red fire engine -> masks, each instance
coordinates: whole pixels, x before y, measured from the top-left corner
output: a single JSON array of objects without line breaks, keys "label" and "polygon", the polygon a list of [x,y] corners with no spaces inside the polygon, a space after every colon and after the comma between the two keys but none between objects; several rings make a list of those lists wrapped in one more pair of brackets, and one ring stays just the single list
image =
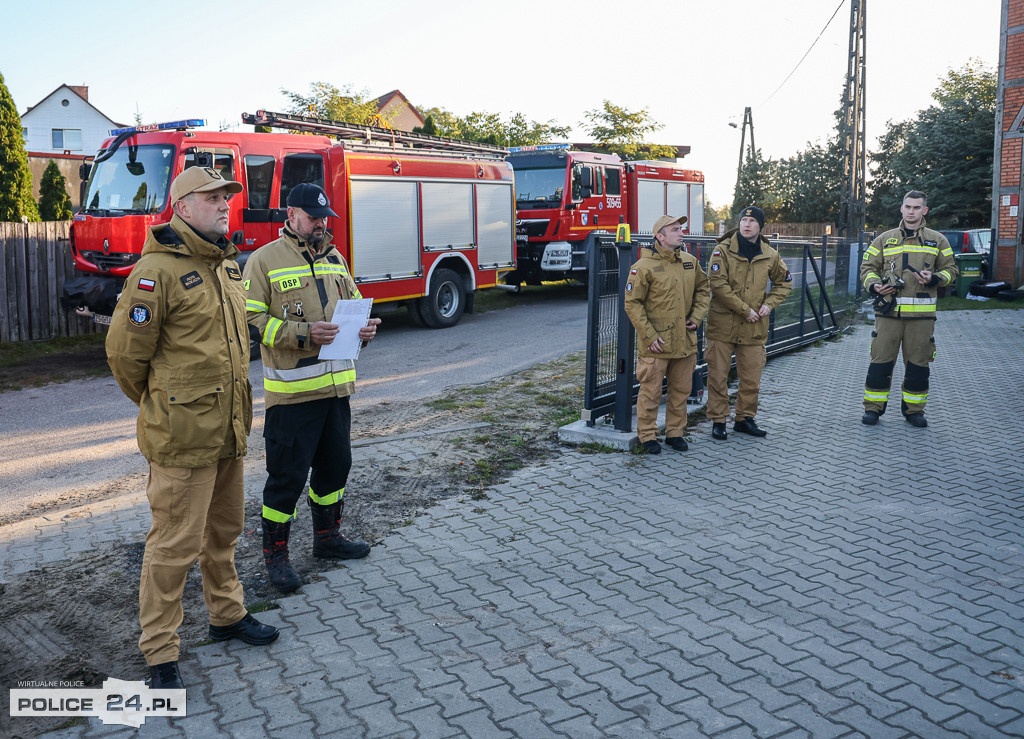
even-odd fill
[{"label": "red fire engine", "polygon": [[663,214],[686,216],[688,234],[703,235],[704,189],[703,173],[663,161],[622,161],[619,156],[571,150],[563,144],[509,148],[508,161],[514,168],[517,199],[517,268],[503,279],[510,284],[532,284],[571,277],[585,280],[587,249],[595,231],[616,231],[619,221],[629,224],[632,233],[649,234],[654,221]]},{"label": "red fire engine", "polygon": [[[295,184],[312,182],[325,189],[338,216],[327,223],[364,296],[374,298],[378,313],[405,304],[416,323],[439,328],[453,325],[471,308],[474,290],[497,285],[500,274],[515,267],[513,176],[502,147],[385,129],[261,111],[254,115],[243,114],[243,122],[312,134],[222,133],[196,129],[205,121],[193,120],[115,130],[91,165],[83,165],[83,204],[72,225],[71,244],[77,270],[108,280],[107,294],[116,294],[139,257],[149,226],[171,220],[169,190],[172,179],[189,166],[213,166],[227,179],[241,181],[244,190],[230,201],[230,239],[243,253],[238,260],[243,263],[249,252],[276,238],[286,218],[286,197]],[[99,323],[109,322],[110,300],[104,305],[87,305]],[[65,305],[88,303],[65,294]]]}]

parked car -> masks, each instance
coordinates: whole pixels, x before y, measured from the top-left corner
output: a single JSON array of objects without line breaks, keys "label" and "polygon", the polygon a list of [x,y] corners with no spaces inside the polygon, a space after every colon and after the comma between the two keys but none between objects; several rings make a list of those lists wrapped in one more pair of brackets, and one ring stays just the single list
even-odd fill
[{"label": "parked car", "polygon": [[978,253],[989,254],[992,234],[991,229],[972,229],[970,230],[944,230],[940,231],[948,240],[954,253]]}]

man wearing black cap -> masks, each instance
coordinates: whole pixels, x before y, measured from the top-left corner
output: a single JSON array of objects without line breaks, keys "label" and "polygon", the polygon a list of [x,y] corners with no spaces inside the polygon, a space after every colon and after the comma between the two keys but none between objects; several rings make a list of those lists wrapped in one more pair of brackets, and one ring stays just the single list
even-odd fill
[{"label": "man wearing black cap", "polygon": [[[735,353],[739,385],[736,399],[734,431],[757,437],[766,437],[766,432],[758,427],[754,419],[757,409],[761,375],[766,362],[766,345],[770,312],[785,300],[792,288],[792,280],[788,269],[776,250],[761,233],[765,220],[764,212],[754,205],[742,210],[738,227],[720,237],[709,261],[711,300],[705,332],[706,341],[705,356],[708,366],[708,392],[707,415],[713,422],[712,437],[719,440],[727,439],[726,422],[729,416],[728,376]],[[772,290],[766,291],[770,279]]]},{"label": "man wearing black cap", "polygon": [[[333,343],[339,327],[331,322],[337,301],[362,298],[342,256],[333,246],[327,229],[327,218],[336,216],[322,187],[305,182],[293,188],[287,196],[287,222],[278,239],[259,248],[245,264],[246,307],[248,322],[260,331],[266,406],[265,426],[267,477],[263,495],[263,552],[271,582],[284,593],[297,589],[302,583],[288,560],[289,530],[311,469],[308,492],[314,535],[313,554],[318,557],[340,559],[362,558],[370,553],[366,542],[349,540],[340,534],[344,490],[351,465],[349,396],[355,391],[355,369],[353,360],[319,360],[319,347]],[[373,340],[380,319],[372,318],[358,333],[363,342]]]},{"label": "man wearing black cap", "polygon": [[178,666],[180,640],[176,632],[183,620],[182,595],[189,570],[198,557],[210,622],[209,635],[214,640],[237,638],[249,644],[266,645],[278,638],[278,630],[248,615],[234,562],[235,545],[244,525],[243,459],[252,417],[251,388],[248,381],[249,344],[241,272],[234,260],[239,251],[227,241],[230,197],[242,189],[239,183],[225,180],[212,168],[190,167],[171,183],[172,220],[151,228],[141,256],[125,284],[112,318],[105,346],[113,375],[127,396],[140,407],[137,443],[150,465],[146,491],[152,515],[140,576],[140,648],[150,668],[149,686],[154,689],[183,688]]},{"label": "man wearing black cap", "polygon": [[682,250],[686,217],[663,215],[656,220],[652,229],[655,241],[632,266],[625,290],[625,310],[637,332],[638,342],[637,377],[640,383],[636,409],[638,439],[648,454],[659,454],[662,448],[656,438],[657,413],[661,400],[663,379],[668,378],[666,405],[666,444],[679,452],[689,448],[683,436],[687,425],[687,400],[696,363],[697,341],[695,331],[707,312],[709,296],[708,279],[696,258]]}]

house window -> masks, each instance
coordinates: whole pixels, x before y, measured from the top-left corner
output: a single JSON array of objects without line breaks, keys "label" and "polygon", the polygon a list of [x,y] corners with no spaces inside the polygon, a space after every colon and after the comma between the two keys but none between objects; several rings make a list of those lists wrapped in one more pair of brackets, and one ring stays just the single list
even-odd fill
[{"label": "house window", "polygon": [[24,140],[27,141],[28,137],[28,128],[23,126],[22,131],[22,135]]},{"label": "house window", "polygon": [[81,129],[52,129],[52,149],[82,151]]}]

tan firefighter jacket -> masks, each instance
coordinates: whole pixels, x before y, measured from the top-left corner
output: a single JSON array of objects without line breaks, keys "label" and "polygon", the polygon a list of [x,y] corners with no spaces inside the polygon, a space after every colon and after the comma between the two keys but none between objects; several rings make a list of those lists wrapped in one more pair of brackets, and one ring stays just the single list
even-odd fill
[{"label": "tan firefighter jacket", "polygon": [[352,360],[318,360],[319,347],[310,340],[311,324],[321,321],[332,322],[335,304],[340,300],[357,299],[361,296],[343,257],[331,244],[330,235],[326,236],[314,258],[306,246],[287,225],[278,239],[259,248],[247,261],[244,272],[247,295],[246,306],[248,322],[260,331],[266,406],[299,403],[323,398],[350,396],[355,390],[355,366]]},{"label": "tan firefighter jacket", "polygon": [[113,314],[106,342],[107,358],[114,376],[125,394],[140,407],[137,428],[138,445],[149,462],[168,467],[201,467],[216,463],[219,459],[244,456],[252,418],[252,394],[248,379],[249,344],[241,270],[233,259],[239,251],[225,240],[216,245],[203,238],[176,215],[169,223],[151,227],[141,257],[128,277]]},{"label": "tan firefighter jacket", "polygon": [[[885,281],[887,285],[893,281],[893,273],[905,282],[903,288],[896,293],[896,304],[886,317],[907,320],[936,318],[937,287],[951,284],[959,273],[952,250],[945,236],[939,232],[926,228],[924,220],[916,232],[906,232],[902,220],[899,227],[884,232],[877,237],[865,251],[861,264],[860,275],[864,287],[871,293],[871,285]],[[911,268],[918,270],[929,270],[939,280],[934,284],[921,284]]]},{"label": "tan firefighter jacket", "polygon": [[[699,325],[708,310],[709,292],[708,279],[695,257],[681,250],[666,249],[655,241],[652,248],[645,248],[641,259],[632,265],[625,289],[625,310],[637,333],[637,348],[639,357],[676,358],[690,356],[697,351],[696,331],[688,331],[685,324],[689,320]],[[659,336],[664,340],[663,353],[651,353],[648,348]]]},{"label": "tan firefighter jacket", "polygon": [[[711,301],[705,333],[706,339],[745,345],[766,344],[770,319],[766,317],[752,323],[745,320],[751,310],[758,311],[763,304],[773,310],[785,301],[792,288],[792,280],[788,269],[775,248],[761,235],[760,240],[761,253],[750,260],[740,254],[738,229],[732,229],[720,238],[709,260],[709,277],[711,285]],[[769,279],[772,289],[767,292]]]}]

